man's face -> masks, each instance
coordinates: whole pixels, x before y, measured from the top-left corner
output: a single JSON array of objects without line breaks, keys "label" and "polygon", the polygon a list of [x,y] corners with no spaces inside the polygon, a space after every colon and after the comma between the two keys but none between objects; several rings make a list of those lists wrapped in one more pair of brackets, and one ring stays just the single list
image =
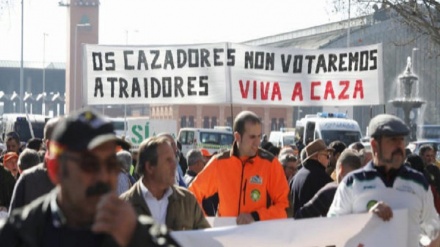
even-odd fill
[{"label": "man's face", "polygon": [[405,157],[405,143],[404,136],[394,136],[390,137],[388,136],[384,136],[379,140],[372,140],[372,145],[373,151],[376,157],[375,163],[376,161],[378,165],[383,165],[388,166],[391,168],[399,168],[403,164]]},{"label": "man's face", "polygon": [[435,164],[435,154],[434,150],[428,149],[421,155],[421,157],[425,165],[431,164]]},{"label": "man's face", "polygon": [[149,180],[156,184],[160,189],[166,189],[171,186],[175,183],[175,179],[177,164],[175,155],[172,146],[167,143],[161,143],[157,148],[157,152],[158,158],[156,166],[152,166],[149,164],[147,164],[147,171],[149,178]]},{"label": "man's face", "polygon": [[117,177],[120,170],[120,166],[117,160],[115,152],[116,144],[111,141],[103,144],[88,152],[82,153],[66,151],[62,154],[59,174],[60,178],[61,196],[61,207],[76,211],[83,217],[80,221],[92,222],[96,211],[96,207],[102,195],[110,191],[115,191],[117,184]]},{"label": "man's face", "polygon": [[325,151],[320,151],[317,155],[319,156],[317,157],[319,162],[325,167],[327,167],[329,163],[331,155],[330,156],[330,152],[323,150]]},{"label": "man's face", "polygon": [[168,135],[166,135],[166,137],[170,143],[175,156],[176,157],[180,156],[179,155],[179,150],[175,141],[173,137]]},{"label": "man's face", "polygon": [[296,174],[297,170],[297,165],[298,161],[289,161],[284,168],[284,170],[286,177],[288,181]]},{"label": "man's face", "polygon": [[261,137],[261,124],[249,122],[245,123],[244,133],[241,135],[237,132],[234,133],[234,136],[237,141],[238,148],[239,150],[240,156],[255,156],[259,146]]},{"label": "man's face", "polygon": [[205,160],[205,156],[203,160],[196,161],[198,162],[192,166],[194,166],[194,169],[193,169],[197,174],[202,170],[203,170],[204,167],[207,162]]},{"label": "man's face", "polygon": [[18,153],[20,146],[20,144],[14,139],[9,139],[6,143],[7,152],[14,152]]},{"label": "man's face", "polygon": [[12,158],[8,160],[9,161],[4,162],[4,167],[9,171],[15,176],[17,175],[18,171],[18,164],[17,166],[18,159],[16,158]]}]

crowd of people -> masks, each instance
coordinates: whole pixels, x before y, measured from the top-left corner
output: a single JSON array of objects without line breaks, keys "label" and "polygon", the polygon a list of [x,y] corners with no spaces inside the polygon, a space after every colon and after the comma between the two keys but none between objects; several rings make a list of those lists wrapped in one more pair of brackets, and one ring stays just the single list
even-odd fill
[{"label": "crowd of people", "polygon": [[[130,151],[130,144],[116,136],[112,125],[106,118],[88,107],[67,116],[53,118],[46,123],[43,140],[33,139],[22,145],[19,136],[13,132],[5,134],[6,149],[1,156],[0,181],[0,243],[4,246],[180,246],[171,236],[169,231],[193,230],[210,228],[207,216],[236,217],[236,225],[249,224],[258,221],[291,218],[295,220],[314,217],[336,217],[340,215],[369,212],[386,221],[392,218],[394,210],[405,208],[409,210],[410,233],[408,240],[411,246],[418,246],[421,225],[439,217],[440,209],[440,169],[435,164],[435,149],[431,146],[423,146],[418,154],[410,154],[405,148],[405,139],[410,130],[400,118],[385,114],[374,117],[369,124],[371,150],[367,150],[360,142],[347,145],[340,141],[327,144],[319,138],[305,145],[301,143],[277,148],[263,136],[261,118],[251,111],[242,111],[235,117],[233,125],[234,142],[230,149],[211,153],[207,150],[195,148],[183,155],[177,142],[170,133],[162,133],[144,140],[136,152]],[[439,236],[431,241],[431,246],[439,246]]]}]

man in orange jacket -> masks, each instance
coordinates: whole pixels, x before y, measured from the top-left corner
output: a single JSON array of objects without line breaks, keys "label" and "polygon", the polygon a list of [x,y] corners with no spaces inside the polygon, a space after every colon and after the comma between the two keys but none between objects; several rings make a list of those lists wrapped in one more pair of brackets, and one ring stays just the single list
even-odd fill
[{"label": "man in orange jacket", "polygon": [[234,133],[234,142],[231,150],[215,155],[198,175],[188,189],[193,192],[199,203],[204,199],[218,193],[220,202],[218,212],[218,216],[237,216],[237,224],[248,224],[254,221],[287,218],[286,209],[289,205],[288,200],[288,188],[283,169],[277,158],[268,152],[259,148],[262,129],[261,121],[255,113],[248,111],[243,111],[236,116],[233,127]]}]

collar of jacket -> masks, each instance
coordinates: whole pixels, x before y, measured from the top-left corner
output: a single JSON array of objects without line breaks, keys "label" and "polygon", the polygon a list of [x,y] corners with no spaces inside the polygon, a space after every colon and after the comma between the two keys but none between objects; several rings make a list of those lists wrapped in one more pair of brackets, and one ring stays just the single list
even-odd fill
[{"label": "collar of jacket", "polygon": [[[137,181],[135,187],[135,188],[139,197],[136,198],[137,203],[144,204],[146,205],[142,192],[140,183],[142,183],[142,178]],[[175,200],[178,198],[178,194],[183,195],[185,195],[179,190],[177,185],[173,185],[171,186],[172,194],[167,198],[170,200]]]},{"label": "collar of jacket", "polygon": [[304,162],[303,167],[307,168],[308,169],[320,169],[325,170],[325,166],[320,163],[319,161],[312,159],[308,159],[308,160]]},{"label": "collar of jacket", "polygon": [[[230,155],[231,157],[234,156],[238,158],[239,160],[240,158],[240,154],[238,148],[237,141],[234,141],[232,148],[230,151]],[[260,148],[259,148],[254,156],[248,157],[249,158],[245,161],[247,162],[251,160],[255,157],[257,156],[260,151]]]}]

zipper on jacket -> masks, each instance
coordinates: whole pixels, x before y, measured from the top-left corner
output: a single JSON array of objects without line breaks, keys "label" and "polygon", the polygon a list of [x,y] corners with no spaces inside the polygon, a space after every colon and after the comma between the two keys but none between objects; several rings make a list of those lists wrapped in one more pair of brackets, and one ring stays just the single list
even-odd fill
[{"label": "zipper on jacket", "polygon": [[242,186],[243,182],[244,170],[245,162],[242,161],[242,171],[241,175],[240,186],[239,191],[240,191],[238,203],[238,208],[237,217],[240,213],[241,207],[241,203],[240,203],[242,195]]},{"label": "zipper on jacket", "polygon": [[247,178],[246,180],[245,178],[243,189],[243,196],[244,194],[243,199],[243,205],[245,205],[246,193]]}]

